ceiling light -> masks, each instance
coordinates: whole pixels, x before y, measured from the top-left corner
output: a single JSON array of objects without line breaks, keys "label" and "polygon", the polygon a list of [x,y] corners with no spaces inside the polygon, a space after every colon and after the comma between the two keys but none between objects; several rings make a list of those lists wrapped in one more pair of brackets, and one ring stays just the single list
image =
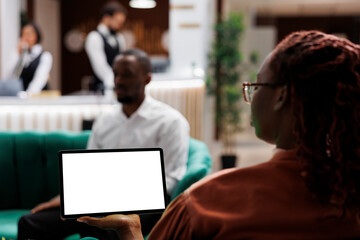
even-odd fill
[{"label": "ceiling light", "polygon": [[130,7],[134,8],[147,9],[154,8],[156,5],[156,1],[152,0],[131,0],[129,3]]}]

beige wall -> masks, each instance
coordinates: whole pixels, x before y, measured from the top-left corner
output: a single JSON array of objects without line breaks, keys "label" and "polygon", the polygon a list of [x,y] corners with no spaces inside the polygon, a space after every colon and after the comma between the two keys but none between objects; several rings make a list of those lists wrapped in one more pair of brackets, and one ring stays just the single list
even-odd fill
[{"label": "beige wall", "polygon": [[287,16],[292,15],[300,16],[325,15],[339,16],[350,15],[358,15],[360,10],[360,0],[290,0],[240,0],[225,0],[225,4],[227,9],[233,11],[254,9],[257,13],[265,15],[278,15],[276,16],[285,15]]},{"label": "beige wall", "polygon": [[43,48],[51,53],[53,57],[53,65],[52,69],[50,73],[50,89],[61,89],[61,44],[60,13],[60,4],[59,0],[34,0],[34,15],[35,21],[39,26],[42,31],[43,36],[43,40],[42,42]]}]

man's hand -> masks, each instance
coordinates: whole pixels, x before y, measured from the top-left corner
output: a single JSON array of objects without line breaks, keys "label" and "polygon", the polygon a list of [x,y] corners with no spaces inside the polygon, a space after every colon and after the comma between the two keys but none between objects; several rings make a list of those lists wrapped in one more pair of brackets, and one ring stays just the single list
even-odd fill
[{"label": "man's hand", "polygon": [[38,205],[31,210],[32,213],[37,213],[35,212],[44,211],[42,210],[58,207],[60,207],[60,197],[59,195],[46,202],[42,203]]},{"label": "man's hand", "polygon": [[129,240],[144,240],[141,231],[141,225],[139,216],[134,214],[130,215],[118,215],[110,215],[103,218],[98,218],[86,217],[88,216],[78,218],[77,221],[81,222],[97,227],[105,229],[111,229],[117,231],[120,239]]}]

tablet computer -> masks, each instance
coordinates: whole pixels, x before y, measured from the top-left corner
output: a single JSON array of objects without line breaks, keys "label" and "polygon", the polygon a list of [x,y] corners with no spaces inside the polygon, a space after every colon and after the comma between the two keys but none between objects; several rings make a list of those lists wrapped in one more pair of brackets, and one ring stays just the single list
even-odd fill
[{"label": "tablet computer", "polygon": [[166,188],[164,168],[163,153],[162,148],[145,148],[137,149],[132,149],[83,150],[65,150],[59,152],[60,188],[60,214],[62,218],[77,218],[83,216],[104,216],[112,214],[127,214],[134,213],[139,214],[160,212],[164,211],[167,204],[166,199]]}]

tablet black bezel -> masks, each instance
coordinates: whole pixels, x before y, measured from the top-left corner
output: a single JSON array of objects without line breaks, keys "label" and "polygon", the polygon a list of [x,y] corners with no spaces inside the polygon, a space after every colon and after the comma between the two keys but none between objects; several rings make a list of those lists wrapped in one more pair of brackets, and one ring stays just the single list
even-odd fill
[{"label": "tablet black bezel", "polygon": [[[60,216],[65,219],[73,219],[85,216],[97,217],[101,217],[113,214],[143,214],[158,213],[162,213],[165,209],[168,204],[167,197],[166,184],[163,153],[163,148],[128,148],[126,149],[107,149],[75,150],[63,150],[59,151],[59,165],[60,187]],[[93,213],[75,214],[65,215],[64,210],[64,197],[63,174],[63,157],[62,159],[63,154],[89,153],[106,152],[138,152],[140,151],[159,151],[160,153],[161,168],[163,184],[163,194],[165,206],[164,209],[139,210],[129,211],[102,212],[97,213]],[[146,199],[146,195],[144,198]]]}]

